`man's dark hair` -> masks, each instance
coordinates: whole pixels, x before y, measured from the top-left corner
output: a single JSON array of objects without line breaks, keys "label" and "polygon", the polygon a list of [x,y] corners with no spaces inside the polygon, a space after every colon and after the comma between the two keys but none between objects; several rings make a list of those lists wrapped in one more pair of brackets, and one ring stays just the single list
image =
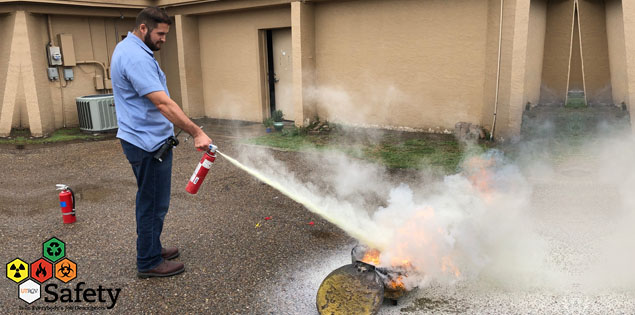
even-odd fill
[{"label": "man's dark hair", "polygon": [[137,15],[136,20],[136,28],[138,29],[141,24],[145,24],[148,28],[149,32],[156,28],[159,23],[165,23],[171,26],[172,22],[170,18],[164,10],[154,6],[152,6],[144,9]]}]

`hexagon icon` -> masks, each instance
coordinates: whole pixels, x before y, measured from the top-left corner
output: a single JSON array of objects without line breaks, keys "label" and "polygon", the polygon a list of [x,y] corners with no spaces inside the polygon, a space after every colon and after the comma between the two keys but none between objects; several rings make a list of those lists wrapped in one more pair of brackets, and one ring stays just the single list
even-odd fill
[{"label": "hexagon icon", "polygon": [[19,298],[24,301],[30,304],[37,300],[41,297],[41,286],[32,280],[29,280],[19,285]]},{"label": "hexagon icon", "polygon": [[43,243],[43,256],[49,260],[54,263],[59,260],[65,256],[65,243],[62,241],[54,237]]},{"label": "hexagon icon", "polygon": [[19,283],[29,277],[29,267],[27,263],[18,258],[17,258],[10,262],[6,264],[6,274],[9,279],[17,283]]},{"label": "hexagon icon", "polygon": [[77,274],[77,265],[72,261],[67,258],[55,263],[55,277],[65,283],[66,283],[76,278]]},{"label": "hexagon icon", "polygon": [[30,267],[31,272],[30,273],[31,278],[39,283],[43,283],[53,277],[53,265],[49,262],[43,258],[40,259],[32,263]]}]

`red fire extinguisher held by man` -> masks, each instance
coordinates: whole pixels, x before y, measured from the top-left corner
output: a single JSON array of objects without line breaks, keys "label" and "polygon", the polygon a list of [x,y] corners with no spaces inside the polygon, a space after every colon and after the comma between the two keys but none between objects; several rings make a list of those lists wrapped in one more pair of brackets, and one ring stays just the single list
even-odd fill
[{"label": "red fire extinguisher held by man", "polygon": [[216,154],[217,146],[210,144],[208,149],[203,156],[201,160],[198,164],[186,187],[186,191],[192,194],[196,194],[210,169],[216,158]]},{"label": "red fire extinguisher held by man", "polygon": [[63,184],[56,184],[56,190],[62,190],[59,194],[60,206],[62,211],[63,219],[63,224],[68,224],[76,222],[75,209],[75,199],[74,194],[70,187]]}]

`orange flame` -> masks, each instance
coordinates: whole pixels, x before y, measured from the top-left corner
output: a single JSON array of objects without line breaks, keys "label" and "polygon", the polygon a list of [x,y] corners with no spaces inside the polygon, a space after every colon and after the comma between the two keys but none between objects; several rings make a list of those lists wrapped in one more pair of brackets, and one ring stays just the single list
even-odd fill
[{"label": "orange flame", "polygon": [[397,291],[404,291],[406,290],[405,285],[403,282],[403,276],[399,275],[396,279],[391,279],[389,283],[386,285],[390,288],[389,289]]},{"label": "orange flame", "polygon": [[376,249],[371,249],[367,251],[366,251],[363,258],[362,257],[362,262],[376,266],[379,265],[380,259],[379,261],[380,252]]}]

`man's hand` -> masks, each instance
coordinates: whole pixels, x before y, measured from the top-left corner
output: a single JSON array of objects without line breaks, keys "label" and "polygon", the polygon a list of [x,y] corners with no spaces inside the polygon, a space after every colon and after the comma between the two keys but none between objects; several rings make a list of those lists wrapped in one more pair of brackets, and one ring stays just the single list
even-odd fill
[{"label": "man's hand", "polygon": [[194,146],[199,150],[205,151],[209,150],[209,146],[212,142],[212,139],[210,138],[201,130],[200,134],[194,136]]},{"label": "man's hand", "polygon": [[202,130],[202,129],[191,121],[177,104],[163,91],[155,91],[145,95],[159,110],[165,117],[175,125],[188,133],[194,137],[194,145],[197,149],[207,151],[212,141]]}]

